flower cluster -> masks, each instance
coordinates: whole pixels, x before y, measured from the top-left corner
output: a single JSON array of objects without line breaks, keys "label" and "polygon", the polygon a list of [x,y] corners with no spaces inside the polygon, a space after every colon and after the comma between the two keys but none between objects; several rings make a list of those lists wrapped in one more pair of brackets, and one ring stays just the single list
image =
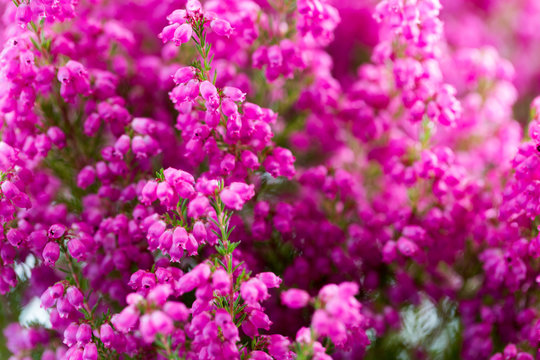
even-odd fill
[{"label": "flower cluster", "polygon": [[540,199],[540,89],[538,85],[540,38],[534,27],[540,18],[540,8],[535,1],[397,0],[239,0],[128,1],[16,0],[0,4],[0,193],[0,328],[0,358],[13,360],[182,359],[272,360],[343,359],[531,359],[540,356]]}]

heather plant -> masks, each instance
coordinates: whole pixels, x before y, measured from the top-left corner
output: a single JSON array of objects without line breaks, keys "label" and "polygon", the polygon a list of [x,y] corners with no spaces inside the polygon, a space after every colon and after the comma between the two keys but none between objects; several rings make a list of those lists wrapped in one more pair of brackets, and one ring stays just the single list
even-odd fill
[{"label": "heather plant", "polygon": [[478,359],[531,360],[540,357],[540,221],[540,99],[537,25],[540,9],[534,0],[441,1],[437,0],[214,0],[162,1],[16,0],[0,3],[0,221],[0,358],[14,360],[174,359],[179,360]]}]

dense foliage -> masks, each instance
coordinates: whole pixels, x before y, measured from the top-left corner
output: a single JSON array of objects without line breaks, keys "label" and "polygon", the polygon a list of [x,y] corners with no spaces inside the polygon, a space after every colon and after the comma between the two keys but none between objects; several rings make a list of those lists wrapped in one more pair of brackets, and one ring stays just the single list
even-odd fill
[{"label": "dense foliage", "polygon": [[3,0],[0,4],[0,156],[0,320],[4,336],[0,342],[0,358],[25,360],[168,359],[316,360],[339,359],[535,359],[540,340],[540,98],[533,100],[540,91],[540,3],[536,0],[332,0],[12,0]]}]

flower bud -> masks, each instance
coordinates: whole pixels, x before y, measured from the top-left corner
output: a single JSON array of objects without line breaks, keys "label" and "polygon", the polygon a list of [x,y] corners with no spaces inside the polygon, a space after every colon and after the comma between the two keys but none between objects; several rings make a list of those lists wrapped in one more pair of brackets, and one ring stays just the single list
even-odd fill
[{"label": "flower bud", "polygon": [[54,127],[50,127],[47,131],[47,134],[49,137],[52,143],[61,149],[65,147],[66,145],[66,140],[64,132],[59,128],[55,126],[52,126]]},{"label": "flower bud", "polygon": [[139,318],[139,312],[134,305],[128,305],[123,311],[112,317],[111,321],[117,330],[121,332],[126,333],[132,330],[136,323]]},{"label": "flower bud", "polygon": [[25,25],[31,21],[32,17],[32,12],[31,8],[28,4],[24,3],[22,3],[17,7],[16,16],[17,21],[23,25]]},{"label": "flower bud", "polygon": [[131,139],[128,135],[124,134],[123,133],[116,141],[114,146],[115,150],[124,155],[130,150],[131,144]]},{"label": "flower bud", "polygon": [[195,238],[192,234],[189,234],[188,237],[185,247],[186,252],[191,256],[196,255],[198,250],[198,244]]},{"label": "flower bud", "polygon": [[43,250],[42,255],[46,265],[51,266],[53,266],[59,258],[60,252],[60,247],[57,243],[53,242],[48,242],[45,246]]},{"label": "flower bud", "polygon": [[64,286],[62,282],[58,282],[50,287],[51,294],[54,299],[57,299],[63,296],[64,292]]},{"label": "flower bud", "polygon": [[158,184],[156,191],[157,198],[158,198],[160,202],[168,208],[173,208],[175,207],[178,200],[178,199],[175,195],[174,191],[167,181],[163,181]]},{"label": "flower bud", "polygon": [[71,305],[77,309],[78,309],[82,306],[84,299],[84,297],[82,293],[78,288],[74,286],[70,286],[66,291],[66,295],[67,299]]},{"label": "flower bud", "polygon": [[76,337],[78,329],[78,325],[75,323],[70,323],[66,329],[64,331],[64,338],[63,343],[68,346],[70,347],[76,343]]},{"label": "flower bud", "polygon": [[184,23],[177,28],[175,29],[174,34],[172,39],[174,42],[176,46],[180,46],[181,44],[186,43],[191,39],[193,30],[190,24]]},{"label": "flower bud", "polygon": [[242,164],[249,169],[253,170],[257,170],[260,166],[259,160],[258,159],[256,155],[252,152],[248,150],[246,150],[242,152],[241,157]]},{"label": "flower bud", "polygon": [[175,245],[174,244],[178,244],[184,249],[185,249],[187,241],[188,241],[188,234],[185,228],[181,227],[176,227],[174,230],[173,235],[173,246]]},{"label": "flower bud", "polygon": [[98,352],[96,344],[92,342],[90,342],[85,345],[83,353],[83,360],[97,360],[98,358]]},{"label": "flower bud", "polygon": [[74,309],[67,299],[60,297],[57,301],[56,307],[61,318],[67,318]]},{"label": "flower bud", "polygon": [[25,234],[20,230],[18,229],[12,228],[7,232],[6,237],[8,241],[12,246],[17,247],[22,243],[25,238]]},{"label": "flower bud", "polygon": [[290,308],[296,309],[304,307],[308,304],[310,297],[306,291],[298,289],[290,289],[281,293],[281,300],[284,305]]},{"label": "flower bud", "polygon": [[232,33],[233,29],[228,21],[221,19],[214,19],[216,20],[212,20],[210,25],[212,30],[219,36],[223,36],[228,38]]},{"label": "flower bud", "polygon": [[52,295],[51,291],[48,287],[42,294],[40,298],[42,308],[47,309],[53,306],[54,306],[55,300],[55,299]]},{"label": "flower bud", "polygon": [[66,228],[64,225],[60,224],[55,224],[51,225],[47,233],[48,237],[51,239],[58,239],[62,237],[65,233],[66,232]]},{"label": "flower bud", "polygon": [[214,289],[223,292],[229,292],[231,284],[231,279],[229,275],[226,271],[222,269],[218,269],[213,273],[212,278],[212,285]]},{"label": "flower bud", "polygon": [[149,205],[156,200],[157,200],[157,196],[156,192],[158,183],[156,181],[152,180],[146,183],[142,190],[141,197],[141,202],[146,205]]},{"label": "flower bud", "polygon": [[109,324],[102,324],[100,328],[99,336],[105,347],[109,348],[114,340],[115,336],[114,337],[114,332],[112,328]]},{"label": "flower bud", "polygon": [[197,13],[201,11],[202,7],[201,3],[197,0],[188,0],[187,4],[186,5],[186,9],[188,13],[188,14],[192,15]]},{"label": "flower bud", "polygon": [[262,272],[264,273],[259,273],[256,277],[264,283],[267,287],[268,288],[278,288],[280,285],[282,281],[280,277],[271,272]]},{"label": "flower bud", "polygon": [[207,236],[207,231],[205,226],[203,222],[202,221],[198,221],[193,225],[193,229],[192,233],[195,238],[199,244],[206,242]]},{"label": "flower bud", "polygon": [[159,311],[154,311],[151,315],[151,321],[153,326],[157,332],[163,334],[167,335],[171,333],[174,329],[174,326],[171,318],[163,312],[158,310]]},{"label": "flower bud", "polygon": [[158,38],[160,38],[164,44],[172,40],[174,36],[176,30],[179,26],[179,24],[175,23],[174,23],[164,27],[161,32],[158,36]]},{"label": "flower bud", "polygon": [[17,197],[20,193],[20,191],[17,186],[10,181],[6,179],[1,185],[1,189],[6,198],[11,200]]},{"label": "flower bud", "polygon": [[78,239],[71,239],[67,244],[68,250],[71,256],[79,261],[83,260],[86,254],[86,248],[84,244]]},{"label": "flower bud", "polygon": [[223,159],[220,164],[220,165],[221,170],[226,174],[228,174],[235,169],[235,156],[231,154],[227,154]]},{"label": "flower bud", "polygon": [[166,301],[168,297],[172,294],[172,290],[169,284],[162,284],[155,287],[149,292],[147,296],[147,300],[157,305],[162,306]]},{"label": "flower bud", "polygon": [[169,229],[162,233],[158,240],[158,248],[164,252],[167,253],[171,247],[172,245],[173,232],[172,229]]},{"label": "flower bud", "polygon": [[189,316],[190,312],[190,311],[186,306],[186,305],[180,302],[169,301],[167,302],[166,302],[163,308],[164,310],[173,320],[182,322],[187,320]]},{"label": "flower bud", "polygon": [[87,344],[91,340],[92,334],[92,330],[89,324],[81,324],[78,329],[76,336],[76,338],[77,342],[81,345]]},{"label": "flower bud", "polygon": [[86,119],[83,126],[84,128],[84,134],[91,137],[95,135],[98,131],[101,125],[101,120],[100,116],[96,113],[91,113]]},{"label": "flower bud", "polygon": [[176,84],[180,84],[185,83],[194,78],[196,74],[196,70],[195,68],[191,66],[186,66],[188,67],[183,67],[177,70],[174,75],[173,79]]},{"label": "flower bud", "polygon": [[79,173],[77,177],[77,186],[83,189],[85,189],[94,183],[96,176],[96,172],[92,166],[85,166]]},{"label": "flower bud", "polygon": [[419,250],[418,246],[412,241],[405,237],[400,237],[397,242],[397,247],[398,249],[404,256],[411,257],[415,256]]},{"label": "flower bud", "polygon": [[38,250],[42,250],[43,248],[46,244],[48,240],[47,233],[45,230],[38,230],[31,232],[28,238],[29,245],[34,249]]}]

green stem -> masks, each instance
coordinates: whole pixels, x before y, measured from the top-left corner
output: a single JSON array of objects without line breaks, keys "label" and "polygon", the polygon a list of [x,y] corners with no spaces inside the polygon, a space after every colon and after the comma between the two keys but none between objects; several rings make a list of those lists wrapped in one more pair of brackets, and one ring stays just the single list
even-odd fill
[{"label": "green stem", "polygon": [[[220,230],[221,234],[221,239],[225,252],[224,258],[227,272],[231,277],[231,279],[233,278],[233,268],[232,264],[233,260],[233,251],[235,250],[230,248],[229,233],[229,227],[230,215],[225,212],[224,205],[219,196],[216,196],[216,212],[218,220],[218,226]],[[229,292],[228,298],[229,308],[228,310],[234,321],[234,298],[233,300],[234,286],[232,281],[231,282],[231,288]]]}]

